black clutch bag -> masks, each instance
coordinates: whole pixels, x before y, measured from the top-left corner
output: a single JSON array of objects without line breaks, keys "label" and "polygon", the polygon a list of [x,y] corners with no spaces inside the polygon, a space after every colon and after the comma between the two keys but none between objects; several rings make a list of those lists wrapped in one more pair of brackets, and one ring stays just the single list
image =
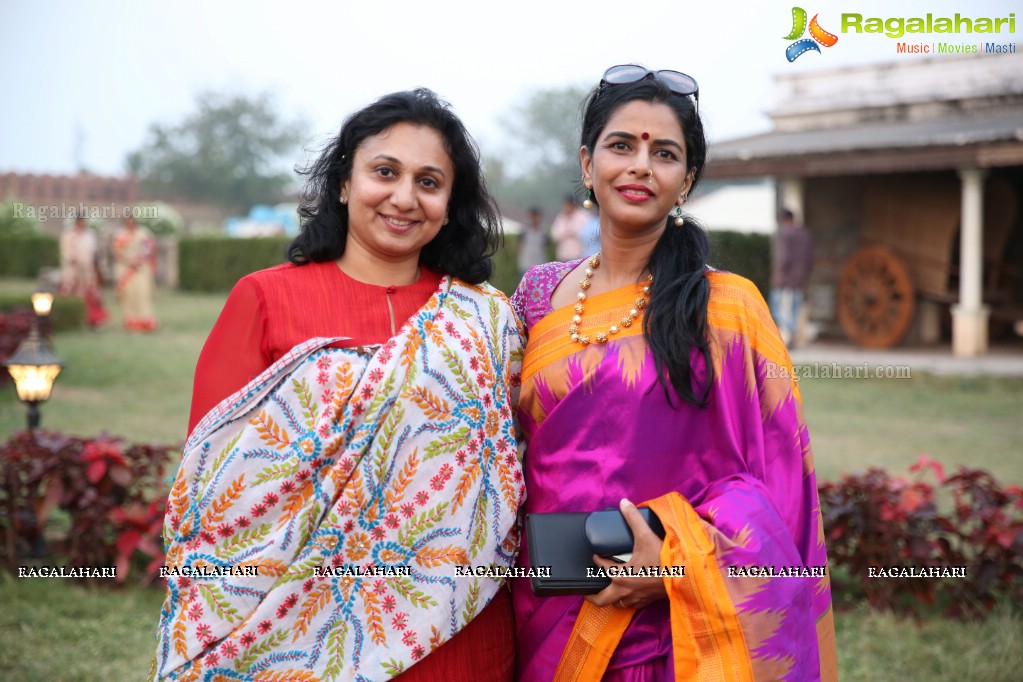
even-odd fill
[{"label": "black clutch bag", "polygon": [[[597,569],[591,558],[595,554],[608,557],[632,552],[633,538],[627,523],[619,510],[612,509],[596,512],[539,513],[526,515],[527,545],[534,574],[530,579],[533,593],[540,596],[591,594],[601,591],[611,583],[610,578],[586,574]],[[638,508],[653,531],[663,538],[665,533],[655,514],[647,508]],[[535,575],[543,569],[547,576]]]}]

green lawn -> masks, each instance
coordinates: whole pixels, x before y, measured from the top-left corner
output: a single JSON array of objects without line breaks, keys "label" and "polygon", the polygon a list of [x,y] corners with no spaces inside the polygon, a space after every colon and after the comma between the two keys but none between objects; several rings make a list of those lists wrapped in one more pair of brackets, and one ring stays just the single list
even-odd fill
[{"label": "green lawn", "polygon": [[958,465],[989,469],[1002,484],[1023,483],[1023,411],[1023,379],[948,377],[916,372],[910,380],[804,379],[800,382],[819,480],[835,480],[840,474],[858,472],[873,466],[905,473],[910,464],[924,454],[941,461],[949,474]]},{"label": "green lawn", "polygon": [[[832,480],[841,474],[880,465],[900,474],[922,453],[942,461],[948,471],[960,464],[990,469],[1003,484],[1023,482],[1023,460],[1019,445],[1023,440],[1023,380],[947,378],[918,373],[906,380],[804,379],[801,386],[820,480]],[[50,402],[42,406],[42,426],[80,436],[105,432],[138,442],[177,443],[185,437],[193,370],[200,348],[222,305],[225,296],[161,292],[155,302],[162,329],[150,335],[131,335],[121,329],[115,299],[107,293],[114,319],[103,329],[61,333],[54,338],[55,349],[66,363]],[[138,588],[89,589],[61,580],[0,579],[0,678],[20,681],[125,680],[142,678],[148,669],[162,595],[159,590]],[[836,619],[842,680],[1020,680],[1017,652],[1023,647],[1023,617],[1004,609],[984,623],[964,623],[934,618],[918,623],[872,612],[858,605],[844,605]],[[9,383],[0,387],[0,439],[24,427],[25,413]],[[31,292],[32,283],[0,280],[0,292]]]},{"label": "green lawn", "polygon": [[[152,588],[90,588],[59,580],[0,578],[0,678],[20,682],[70,682],[121,681],[142,679],[148,670],[155,648],[154,631],[163,597],[162,591]],[[1023,639],[1023,617],[1004,607],[983,623],[962,623],[941,618],[916,622],[876,613],[862,606],[840,611],[836,619],[840,675],[842,682],[876,682],[918,680],[933,682],[959,682],[965,679],[1004,682],[1019,680],[1018,658]]]}]

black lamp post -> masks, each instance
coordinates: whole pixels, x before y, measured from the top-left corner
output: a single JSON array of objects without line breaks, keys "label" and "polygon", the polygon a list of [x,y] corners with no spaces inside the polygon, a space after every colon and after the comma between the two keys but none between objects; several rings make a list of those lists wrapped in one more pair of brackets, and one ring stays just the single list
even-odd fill
[{"label": "black lamp post", "polygon": [[64,365],[53,351],[48,340],[40,332],[41,320],[49,314],[53,298],[52,294],[37,292],[33,297],[33,306],[36,313],[29,336],[19,345],[15,352],[3,363],[14,380],[18,398],[28,406],[28,427],[30,431],[38,427],[40,420],[38,404],[49,399],[54,381]]}]

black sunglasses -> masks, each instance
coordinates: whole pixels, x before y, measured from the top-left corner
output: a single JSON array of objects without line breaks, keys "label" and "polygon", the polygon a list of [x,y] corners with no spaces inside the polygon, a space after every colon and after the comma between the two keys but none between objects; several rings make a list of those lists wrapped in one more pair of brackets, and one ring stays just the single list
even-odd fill
[{"label": "black sunglasses", "polygon": [[637,65],[618,65],[611,67],[605,71],[599,85],[601,91],[609,86],[632,83],[647,79],[656,80],[670,89],[673,93],[683,96],[693,95],[698,113],[699,87],[696,81],[689,75],[673,70],[661,70],[653,71]]}]

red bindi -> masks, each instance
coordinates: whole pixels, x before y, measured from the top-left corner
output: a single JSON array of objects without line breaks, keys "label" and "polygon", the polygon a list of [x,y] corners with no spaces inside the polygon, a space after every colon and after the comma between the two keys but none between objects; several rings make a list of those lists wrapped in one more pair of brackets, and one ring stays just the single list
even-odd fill
[{"label": "red bindi", "polygon": [[648,140],[649,138],[650,137],[648,132],[643,132],[641,136],[642,139],[644,140]]}]

